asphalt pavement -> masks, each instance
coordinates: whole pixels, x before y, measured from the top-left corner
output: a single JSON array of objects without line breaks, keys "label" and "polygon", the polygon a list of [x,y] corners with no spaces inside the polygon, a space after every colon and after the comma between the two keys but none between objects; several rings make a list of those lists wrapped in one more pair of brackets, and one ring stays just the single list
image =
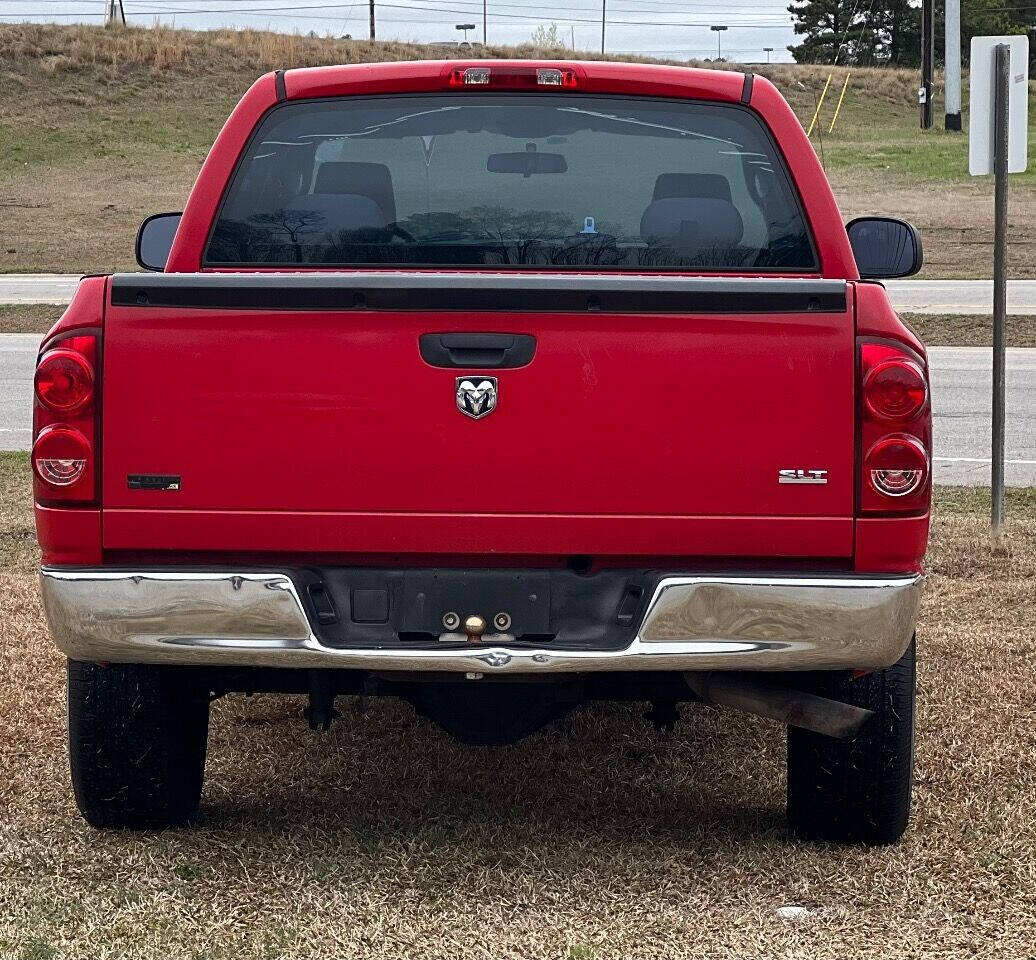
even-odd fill
[{"label": "asphalt pavement", "polygon": [[[982,315],[992,313],[992,282],[985,280],[907,280],[886,281],[892,305],[897,311],[909,313]],[[69,300],[78,281],[78,275],[38,274],[0,274],[0,304],[65,303]],[[1036,280],[1015,280],[1008,284],[1008,309],[1010,313],[1036,315]]]},{"label": "asphalt pavement", "polygon": [[[991,382],[991,349],[969,347],[935,347],[929,349],[935,426],[935,478],[938,483],[961,485],[986,485],[990,484]],[[1008,350],[1006,464],[1007,483],[1013,486],[1036,486],[1036,349],[1014,348]],[[37,335],[9,334],[0,336],[0,450],[28,450],[31,437],[31,400],[34,363],[41,338]]]}]

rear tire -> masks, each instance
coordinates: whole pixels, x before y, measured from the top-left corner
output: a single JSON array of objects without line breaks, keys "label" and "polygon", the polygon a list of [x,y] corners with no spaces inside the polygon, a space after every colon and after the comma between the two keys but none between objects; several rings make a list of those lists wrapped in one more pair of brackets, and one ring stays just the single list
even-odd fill
[{"label": "rear tire", "polygon": [[851,673],[818,674],[811,692],[872,710],[876,713],[855,738],[840,740],[792,727],[788,731],[788,818],[793,829],[805,839],[869,845],[886,845],[898,841],[905,831],[909,820],[914,761],[914,732],[916,691],[915,644],[914,638],[903,657],[892,666],[854,679]]},{"label": "rear tire", "polygon": [[180,667],[133,664],[102,665],[68,660],[68,710],[71,777],[78,807],[88,824],[97,828],[155,829],[180,825],[190,821],[197,812],[203,784],[209,713],[208,691],[191,682],[190,676]]}]

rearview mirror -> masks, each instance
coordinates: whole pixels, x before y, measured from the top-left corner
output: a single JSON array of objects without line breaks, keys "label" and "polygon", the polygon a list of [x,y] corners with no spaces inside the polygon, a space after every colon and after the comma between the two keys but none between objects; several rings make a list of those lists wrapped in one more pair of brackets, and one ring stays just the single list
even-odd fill
[{"label": "rearview mirror", "polygon": [[543,153],[528,150],[524,152],[496,153],[489,156],[487,162],[487,172],[520,174],[527,179],[535,174],[555,174],[567,172],[567,163],[563,154]]},{"label": "rearview mirror", "polygon": [[868,279],[887,279],[910,276],[917,273],[923,265],[923,255],[921,239],[916,229],[908,222],[894,218],[876,217],[856,218],[847,225],[847,232],[860,275]]},{"label": "rearview mirror", "polygon": [[143,221],[137,235],[135,250],[136,259],[139,265],[147,270],[158,271],[164,270],[176,231],[177,231],[183,213],[177,212],[152,215]]}]

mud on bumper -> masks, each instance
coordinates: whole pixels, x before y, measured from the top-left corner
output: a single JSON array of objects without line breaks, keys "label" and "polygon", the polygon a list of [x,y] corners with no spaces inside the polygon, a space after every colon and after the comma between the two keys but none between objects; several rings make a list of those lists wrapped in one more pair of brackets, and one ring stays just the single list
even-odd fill
[{"label": "mud on bumper", "polygon": [[222,666],[256,666],[416,672],[534,675],[609,671],[812,670],[885,667],[900,659],[913,633],[922,580],[919,575],[883,576],[664,575],[655,578],[637,608],[627,634],[608,646],[565,645],[563,633],[550,642],[500,641],[489,636],[479,643],[435,639],[430,642],[342,643],[330,639],[297,577],[285,572],[226,572],[71,570],[41,570],[43,600],[52,635],[60,649],[75,660]]}]

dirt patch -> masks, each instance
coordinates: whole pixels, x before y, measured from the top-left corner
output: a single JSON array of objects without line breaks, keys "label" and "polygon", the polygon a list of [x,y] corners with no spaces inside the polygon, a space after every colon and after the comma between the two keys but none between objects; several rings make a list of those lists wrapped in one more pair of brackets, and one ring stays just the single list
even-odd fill
[{"label": "dirt patch", "polygon": [[[993,206],[992,185],[987,177],[951,183],[908,178],[860,168],[830,170],[831,182],[845,220],[871,214],[895,216],[908,220],[918,228],[922,236],[925,263],[921,278],[989,278],[992,274]],[[1031,279],[1036,277],[1036,237],[1031,228],[1036,212],[1036,190],[1029,182],[1012,191],[1010,201],[1008,260],[1011,279]]]},{"label": "dirt patch", "polygon": [[[982,491],[940,490],[920,637],[920,726],[915,816],[905,842],[893,849],[866,851],[803,844],[790,839],[783,820],[784,736],[777,726],[706,708],[687,707],[674,735],[657,735],[642,718],[643,705],[588,707],[518,746],[492,750],[459,747],[407,707],[390,701],[342,700],[345,717],[326,735],[311,734],[299,717],[300,702],[278,697],[230,698],[215,705],[202,821],[196,828],[149,835],[92,832],[78,819],[70,793],[65,752],[63,662],[46,637],[26,532],[31,530],[25,456],[0,456],[0,589],[5,597],[0,623],[0,957],[284,957],[502,958],[795,957],[840,958],[1028,956],[1036,917],[1036,732],[1032,687],[1036,664],[1036,494],[1010,490],[1008,545],[997,547],[988,539]],[[786,904],[808,906],[806,917],[783,921],[774,911]]]},{"label": "dirt patch", "polygon": [[[992,347],[992,321],[990,316],[902,314],[901,318],[908,323],[927,346],[969,346]],[[1036,347],[1036,316],[1019,315],[1007,317],[1007,345],[1013,347]]]},{"label": "dirt patch", "polygon": [[64,311],[65,307],[61,305],[42,304],[38,305],[0,305],[0,334],[23,333],[46,333]]}]

